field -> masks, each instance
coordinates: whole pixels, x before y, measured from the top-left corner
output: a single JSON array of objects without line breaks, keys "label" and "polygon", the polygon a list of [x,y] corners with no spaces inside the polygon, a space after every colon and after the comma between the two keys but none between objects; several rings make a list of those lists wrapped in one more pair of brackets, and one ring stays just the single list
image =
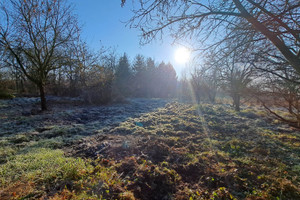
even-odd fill
[{"label": "field", "polygon": [[148,200],[188,199],[186,200],[205,199],[300,199],[300,131],[270,119],[267,114],[258,108],[249,108],[243,107],[240,113],[235,112],[230,106],[219,104],[207,104],[193,105],[158,99],[131,99],[123,104],[100,106],[86,106],[78,99],[49,97],[49,111],[42,113],[32,108],[38,107],[36,98],[17,98],[13,100],[0,100],[0,199],[116,199],[131,200],[135,199]]}]

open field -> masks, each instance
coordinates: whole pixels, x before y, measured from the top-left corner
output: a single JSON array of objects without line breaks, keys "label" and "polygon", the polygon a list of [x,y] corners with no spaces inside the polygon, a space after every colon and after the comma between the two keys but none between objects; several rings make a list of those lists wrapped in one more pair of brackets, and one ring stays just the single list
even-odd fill
[{"label": "open field", "polygon": [[0,199],[150,199],[157,200],[184,199],[300,199],[300,131],[282,124],[275,123],[261,115],[261,111],[253,109],[244,109],[239,113],[234,112],[229,106],[208,104],[192,105],[157,99],[132,99],[124,104],[101,106],[85,106],[77,99],[57,99],[53,96],[50,100],[51,110],[43,113],[34,110],[37,98],[0,101]]}]

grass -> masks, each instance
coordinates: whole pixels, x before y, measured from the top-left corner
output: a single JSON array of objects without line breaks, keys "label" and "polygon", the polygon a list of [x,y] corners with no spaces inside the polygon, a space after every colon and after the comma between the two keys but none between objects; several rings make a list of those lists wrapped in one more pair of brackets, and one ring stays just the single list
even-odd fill
[{"label": "grass", "polygon": [[[40,191],[52,184],[60,182],[66,182],[69,180],[77,180],[83,177],[83,171],[87,171],[91,168],[84,160],[77,158],[69,158],[65,157],[63,151],[59,150],[50,150],[52,149],[39,148],[27,153],[11,156],[5,164],[1,165],[0,172],[0,186],[5,192],[4,196],[16,197],[20,197],[20,195],[13,192],[13,190],[22,185],[23,189],[21,194],[27,196],[35,195],[40,193]],[[29,193],[27,195],[25,189],[30,187],[32,189],[34,187],[34,192],[31,190],[28,190]]]},{"label": "grass", "polygon": [[0,199],[6,199],[39,198],[56,199],[190,199],[300,199],[300,193],[300,144],[300,135],[297,129],[279,127],[281,124],[273,124],[250,108],[238,113],[225,106],[205,104],[199,105],[190,105],[175,103],[170,103],[165,107],[136,118],[130,118],[115,126],[88,137],[83,137],[87,130],[86,125],[76,126],[53,126],[37,134],[23,133],[1,138],[0,143],[1,156],[0,173],[1,186]]},{"label": "grass", "polygon": [[37,181],[43,183],[48,183],[56,179],[76,179],[79,175],[79,171],[86,168],[85,163],[80,159],[68,158],[64,157],[63,151],[59,150],[55,150],[40,148],[42,149],[37,149],[28,153],[16,155],[11,157],[5,164],[1,166],[0,175],[1,173],[1,186],[8,184],[17,180],[28,181]]},{"label": "grass", "polygon": [[65,157],[63,150],[58,150],[39,148],[27,153],[13,156],[4,164],[0,167],[0,187],[2,190],[0,194],[1,199],[24,199],[28,198],[67,199],[107,199],[105,198],[118,192],[113,192],[115,186],[121,184],[120,176],[117,172],[114,167],[108,166],[108,162],[101,160],[97,160],[93,161],[79,158]]}]

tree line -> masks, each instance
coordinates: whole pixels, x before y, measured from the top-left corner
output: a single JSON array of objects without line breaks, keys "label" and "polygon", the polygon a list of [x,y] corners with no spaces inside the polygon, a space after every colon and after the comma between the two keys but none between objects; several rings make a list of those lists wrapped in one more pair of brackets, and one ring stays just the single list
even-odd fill
[{"label": "tree line", "polygon": [[[80,29],[76,17],[73,12],[73,6],[66,0],[9,0],[0,4],[0,37],[1,67],[2,91],[9,89],[13,89],[21,94],[38,90],[41,100],[41,110],[47,110],[46,94],[66,95],[77,96],[81,95],[88,103],[107,103],[113,101],[117,101],[129,96],[148,97],[174,97],[177,79],[176,73],[173,67],[170,63],[166,64],[162,62],[158,66],[153,59],[138,55],[131,64],[126,54],[118,58],[115,52],[107,49],[96,52],[92,52],[84,42],[80,39]],[[13,84],[9,79],[16,80]]]},{"label": "tree line", "polygon": [[[87,104],[105,104],[115,102],[122,102],[128,97],[151,98],[174,98],[176,94],[177,81],[178,83],[176,72],[171,63],[158,63],[151,57],[147,58],[140,54],[136,55],[131,62],[126,52],[122,56],[118,56],[115,50],[107,49],[96,53],[89,50],[85,43],[81,43],[75,51],[70,50],[70,55],[66,59],[64,65],[49,72],[44,85],[46,95],[78,97],[82,97]],[[0,91],[20,95],[41,95],[38,86],[33,82],[21,71],[17,65],[11,65],[12,59],[8,64],[2,65],[1,75],[0,79],[1,85]]]},{"label": "tree line", "polygon": [[206,52],[205,62],[201,64],[194,64],[190,74],[178,81],[175,71],[171,64],[162,63],[158,64],[152,59],[137,55],[131,63],[127,55],[117,56],[115,51],[105,49],[93,53],[80,38],[80,29],[71,5],[65,0],[58,1],[48,0],[8,0],[0,4],[1,19],[0,24],[1,80],[2,90],[13,89],[21,93],[38,90],[41,98],[41,110],[47,110],[45,94],[81,96],[89,103],[106,103],[114,101],[120,101],[126,97],[172,97],[176,96],[182,99],[191,99],[196,102],[205,101],[215,102],[217,94],[224,93],[231,97],[235,110],[239,112],[241,103],[248,99],[254,99],[262,105],[267,111],[281,120],[300,127],[300,94],[299,89],[300,79],[299,75],[300,45],[299,35],[300,31],[300,2],[295,0],[279,1],[264,0],[258,1],[249,0],[241,1],[237,0],[223,1],[219,0],[197,1],[145,1],[141,0],[133,11],[133,16],[128,22],[131,27],[140,29],[142,33],[142,42],[147,43],[167,32],[174,37],[175,42],[193,41],[191,47],[196,52]]},{"label": "tree line", "polygon": [[[113,102],[119,102],[124,100],[129,97],[158,98],[168,98],[175,97],[177,84],[177,76],[172,64],[162,62],[158,65],[153,58],[146,58],[142,55],[137,55],[131,63],[126,53],[118,58],[114,53],[110,53],[110,54],[102,56],[100,64],[93,67],[86,78],[89,82],[81,90],[82,86],[72,87],[83,92],[83,96],[87,101],[88,103],[99,104],[103,104]],[[72,90],[71,94],[75,94]]]}]

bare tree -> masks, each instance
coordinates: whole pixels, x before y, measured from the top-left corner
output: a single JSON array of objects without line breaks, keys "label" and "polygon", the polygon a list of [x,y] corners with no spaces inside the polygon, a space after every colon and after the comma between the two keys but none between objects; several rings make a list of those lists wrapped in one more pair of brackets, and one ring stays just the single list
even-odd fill
[{"label": "bare tree", "polygon": [[[139,0],[134,10],[134,15],[129,22],[130,27],[140,29],[144,40],[141,42],[148,42],[155,38],[162,36],[163,33],[167,31],[176,39],[190,39],[184,42],[196,43],[202,45],[208,41],[212,41],[207,48],[209,48],[222,45],[226,41],[239,39],[239,46],[244,46],[248,44],[259,42],[261,44],[269,44],[275,47],[298,73],[300,73],[300,29],[300,2],[297,0],[239,0],[209,0],[205,1],[195,0],[172,0],[168,1],[156,0]],[[122,0],[123,5],[126,0]]]},{"label": "bare tree", "polygon": [[59,68],[64,64],[65,52],[69,48],[70,42],[78,36],[78,31],[77,20],[72,13],[72,7],[64,0],[7,0],[1,3],[0,26],[0,45],[5,48],[5,52],[12,55],[16,59],[18,66],[28,79],[37,85],[40,91],[41,105],[41,110],[46,110],[45,86],[49,73],[54,70]]},{"label": "bare tree", "polygon": [[[278,69],[275,73],[265,73],[262,79],[256,84],[257,86],[253,92],[253,93],[257,99],[270,114],[278,119],[295,127],[300,127],[300,84],[299,86],[300,76],[295,71],[290,68],[286,67],[282,67],[282,70]],[[256,66],[257,70],[261,67]]]},{"label": "bare tree", "polygon": [[65,71],[69,81],[69,85],[70,93],[75,93],[72,95],[78,95],[84,87],[87,87],[89,79],[93,79],[92,75],[90,72],[94,70],[94,66],[97,69],[95,66],[99,66],[100,58],[100,57],[104,52],[103,48],[97,53],[92,51],[88,48],[87,44],[81,41],[79,41],[74,44],[74,48],[70,48],[68,52],[69,53],[68,60]]},{"label": "bare tree", "polygon": [[231,97],[233,101],[233,107],[234,107],[236,111],[240,111],[241,97],[245,96],[246,93],[250,83],[255,79],[256,72],[255,69],[249,62],[245,61],[238,56],[238,52],[234,52],[234,53],[228,55],[225,59],[219,60],[219,62],[215,64],[219,72],[218,78],[220,79],[221,85],[225,92],[227,92]]},{"label": "bare tree", "polygon": [[218,87],[217,70],[218,68],[214,66],[214,64],[209,62],[209,59],[205,61],[205,64],[201,65],[196,65],[192,70],[190,73],[190,79],[191,85],[193,89],[193,92],[195,99],[198,103],[202,100],[207,100],[210,102],[215,103],[215,100],[217,92]]}]

